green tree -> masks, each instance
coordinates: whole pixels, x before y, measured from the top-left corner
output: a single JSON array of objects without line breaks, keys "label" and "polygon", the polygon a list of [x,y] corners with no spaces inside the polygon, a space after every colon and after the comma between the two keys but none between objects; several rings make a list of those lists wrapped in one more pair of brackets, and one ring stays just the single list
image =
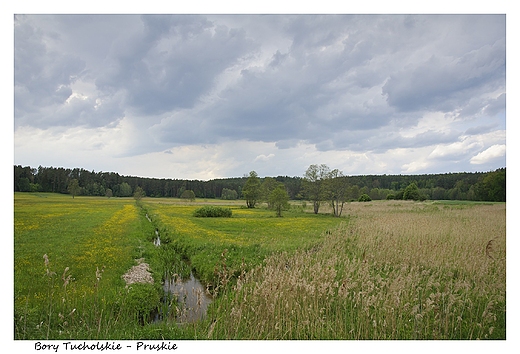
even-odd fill
[{"label": "green tree", "polygon": [[415,182],[411,182],[405,189],[403,195],[403,199],[406,200],[414,200],[416,201],[420,199],[419,189],[418,188]]},{"label": "green tree", "polygon": [[181,199],[193,201],[195,200],[195,193],[191,190],[185,190],[180,197]]},{"label": "green tree", "polygon": [[506,169],[499,169],[489,173],[483,178],[481,183],[479,187],[481,199],[489,201],[502,202],[506,201]]},{"label": "green tree", "polygon": [[177,197],[181,198],[181,197],[186,190],[185,186],[181,186],[178,190],[177,193]]},{"label": "green tree", "polygon": [[222,192],[221,193],[221,199],[228,200],[236,200],[238,197],[238,193],[233,189],[223,188]]},{"label": "green tree", "polygon": [[68,185],[67,189],[70,194],[71,194],[73,198],[80,193],[81,189],[79,185],[79,183],[77,179],[71,179]]},{"label": "green tree", "polygon": [[119,185],[119,191],[117,194],[117,196],[122,197],[128,197],[132,195],[132,189],[130,185],[126,182],[124,182]]},{"label": "green tree", "polygon": [[255,171],[251,171],[247,180],[243,188],[242,193],[246,201],[247,208],[254,208],[261,196],[261,184],[257,174]]},{"label": "green tree", "polygon": [[475,198],[480,200],[484,200],[494,202],[506,202],[506,168],[500,168],[500,169],[487,173],[479,178],[474,188],[475,194]]},{"label": "green tree", "polygon": [[289,196],[283,184],[280,183],[274,188],[270,194],[268,199],[269,203],[276,212],[277,217],[282,217],[282,210],[288,209],[289,205],[288,200],[289,202]]},{"label": "green tree", "polygon": [[432,197],[430,197],[434,200],[439,200],[446,199],[445,193],[446,195],[446,191],[444,188],[440,187],[435,187],[432,191]]},{"label": "green tree", "polygon": [[18,186],[19,191],[24,192],[29,192],[31,189],[31,184],[29,179],[25,177],[19,179]]},{"label": "green tree", "polygon": [[278,185],[279,183],[274,178],[270,177],[266,177],[261,185],[260,192],[261,196],[261,200],[266,201],[269,209],[273,208],[273,206],[271,203],[270,198],[271,194]]},{"label": "green tree", "polygon": [[347,200],[348,192],[348,182],[346,176],[344,176],[342,172],[337,169],[334,169],[328,174],[325,185],[328,196],[332,206],[334,216],[337,217],[341,216],[345,201]]},{"label": "green tree", "polygon": [[105,192],[105,196],[109,198],[111,198],[113,195],[112,189],[108,188],[107,188]]},{"label": "green tree", "polygon": [[320,165],[314,164],[309,166],[304,175],[303,186],[305,196],[311,201],[313,202],[314,212],[316,214],[318,214],[319,209],[321,201],[325,200],[326,196],[326,191],[324,183],[330,173],[330,169],[327,165],[323,164]]},{"label": "green tree", "polygon": [[137,187],[136,188],[133,196],[136,201],[140,201],[146,194],[144,190],[139,186]]},{"label": "green tree", "polygon": [[358,185],[354,185],[347,188],[347,200],[352,201],[358,200],[358,199],[360,195],[359,191],[359,187]]}]

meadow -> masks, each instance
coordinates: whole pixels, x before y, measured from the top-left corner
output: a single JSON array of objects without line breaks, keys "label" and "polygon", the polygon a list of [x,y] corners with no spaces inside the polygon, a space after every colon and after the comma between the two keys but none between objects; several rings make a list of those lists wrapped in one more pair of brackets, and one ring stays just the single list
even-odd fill
[{"label": "meadow", "polygon": [[[305,203],[297,202],[279,218],[267,208],[245,209],[243,201],[197,201],[192,203],[168,198],[145,198],[138,204],[133,199],[80,197],[46,194],[15,193],[15,258],[14,317],[15,339],[168,339],[505,339],[506,276],[505,267],[506,234],[505,203],[459,203],[388,201],[347,204],[341,218],[333,218],[324,205],[316,216]],[[215,297],[204,320],[179,326],[171,316],[155,322],[148,316],[152,309],[141,304],[152,304],[160,310],[161,284],[169,274],[187,275],[191,272],[206,284]],[[155,283],[127,286],[120,277],[142,257],[149,263]],[[233,210],[232,218],[195,218],[193,211],[203,204],[225,205]],[[161,247],[152,245],[156,229],[161,238]]]},{"label": "meadow", "polygon": [[140,289],[126,288],[122,275],[135,264],[135,260],[146,256],[146,249],[150,247],[143,238],[147,225],[143,221],[133,199],[82,198],[46,193],[38,194],[16,193],[14,200],[14,329],[15,339],[101,338],[123,335],[109,330],[122,324],[126,332],[134,325],[138,329],[139,309],[127,306],[121,301],[137,302]]},{"label": "meadow", "polygon": [[285,217],[276,217],[274,211],[264,208],[246,209],[243,201],[209,203],[229,207],[232,212],[232,218],[207,218],[193,217],[194,211],[206,202],[202,201],[191,203],[172,201],[166,199],[146,200],[143,207],[160,232],[162,244],[189,260],[191,268],[198,278],[213,287],[219,284],[215,266],[221,263],[223,252],[226,256],[226,268],[231,278],[236,278],[241,271],[261,264],[266,257],[275,252],[285,251],[290,252],[299,249],[310,249],[321,241],[321,233],[337,226],[343,219],[339,220],[327,214],[315,215],[305,211],[300,203],[294,203],[291,211],[285,212]]}]

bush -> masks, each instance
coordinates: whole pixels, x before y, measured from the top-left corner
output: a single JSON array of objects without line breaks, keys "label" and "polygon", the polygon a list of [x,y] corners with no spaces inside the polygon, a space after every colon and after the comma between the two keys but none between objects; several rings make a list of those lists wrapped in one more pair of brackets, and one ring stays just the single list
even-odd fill
[{"label": "bush", "polygon": [[363,194],[359,197],[358,201],[361,202],[368,202],[372,200],[368,194]]},{"label": "bush", "polygon": [[196,217],[231,217],[232,215],[232,210],[229,208],[220,207],[216,206],[203,206],[203,207],[196,209],[193,215]]},{"label": "bush", "polygon": [[415,182],[411,182],[405,189],[403,195],[403,199],[406,200],[412,200],[416,201],[420,199],[420,195],[419,190]]}]

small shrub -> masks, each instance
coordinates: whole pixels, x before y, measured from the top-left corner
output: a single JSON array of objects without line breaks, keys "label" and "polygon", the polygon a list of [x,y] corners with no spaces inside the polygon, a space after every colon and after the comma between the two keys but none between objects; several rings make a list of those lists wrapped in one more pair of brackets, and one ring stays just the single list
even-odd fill
[{"label": "small shrub", "polygon": [[229,208],[214,206],[204,206],[195,210],[193,215],[196,217],[231,217],[232,215],[232,210]]},{"label": "small shrub", "polygon": [[358,201],[361,202],[368,202],[372,200],[368,194],[363,194],[359,197]]}]

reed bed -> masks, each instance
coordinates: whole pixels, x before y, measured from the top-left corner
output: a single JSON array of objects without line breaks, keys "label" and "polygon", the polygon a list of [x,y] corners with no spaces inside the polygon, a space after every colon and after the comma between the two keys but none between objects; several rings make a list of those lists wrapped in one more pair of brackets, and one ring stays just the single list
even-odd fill
[{"label": "reed bed", "polygon": [[224,293],[211,315],[214,320],[208,332],[208,338],[227,339],[505,339],[505,299],[506,285],[505,262],[505,204],[458,206],[439,205],[430,203],[382,202],[369,204],[355,203],[349,204],[350,223],[325,234],[323,244],[310,250],[300,250],[293,254],[281,253],[268,257],[263,265],[241,275],[233,288]]}]

